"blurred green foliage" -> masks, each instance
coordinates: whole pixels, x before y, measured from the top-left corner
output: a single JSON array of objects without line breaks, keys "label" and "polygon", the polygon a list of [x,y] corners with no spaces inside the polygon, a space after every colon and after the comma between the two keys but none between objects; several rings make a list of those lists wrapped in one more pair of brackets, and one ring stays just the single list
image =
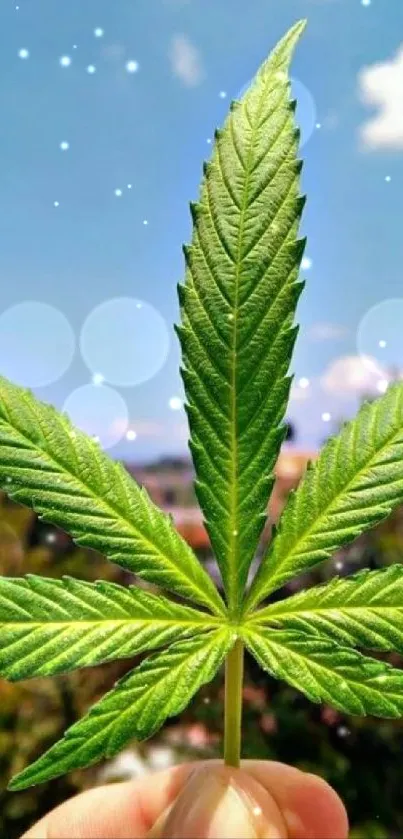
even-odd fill
[{"label": "blurred green foliage", "polygon": [[[19,793],[7,793],[6,788],[9,778],[38,756],[62,735],[63,731],[85,712],[89,705],[98,699],[128,667],[127,663],[117,664],[104,668],[92,668],[54,679],[38,679],[12,684],[0,679],[0,836],[15,839],[36,820],[49,810],[73,794],[96,781],[94,772],[76,773],[48,784]],[[122,572],[93,552],[76,549],[64,533],[37,520],[31,511],[8,500],[4,495],[0,494],[0,574],[8,576],[19,576],[30,572],[56,578],[66,574],[90,581],[101,578],[122,581]]]},{"label": "blurred green foliage", "polygon": [[[293,689],[264,673],[253,659],[247,655],[245,666],[245,676],[242,754],[244,758],[271,759],[291,764],[323,777],[334,787],[345,803],[352,827],[351,839],[380,839],[403,836],[402,760],[403,748],[403,720],[383,720],[372,717],[355,717],[343,715],[330,707],[314,705]],[[301,578],[277,593],[278,597],[317,583],[337,574],[341,576],[356,572],[363,567],[376,568],[402,559],[403,511],[399,508],[386,522],[368,533],[313,574]],[[221,735],[223,686],[218,680],[196,698],[187,715],[187,721],[190,726],[197,720],[212,737],[206,753],[217,757]],[[398,667],[403,665],[402,657],[394,654],[381,656]]]},{"label": "blurred green foliage", "polygon": [[[314,706],[299,694],[261,671],[251,658],[247,657],[244,692],[243,757],[280,760],[321,775],[334,786],[345,802],[352,823],[351,839],[383,839],[403,836],[403,806],[401,794],[401,754],[403,750],[403,722],[344,716],[329,707]],[[86,770],[21,793],[6,793],[8,779],[47,748],[123,673],[133,665],[132,661],[86,670],[56,679],[39,679],[12,685],[0,680],[0,836],[17,839],[25,829],[47,811],[75,793],[100,781],[98,768]],[[63,532],[38,521],[31,512],[0,497],[0,574],[15,576],[31,572],[57,577],[67,574],[91,581],[101,577],[125,583],[125,574],[93,552],[77,550]],[[220,755],[222,732],[223,679],[219,677],[201,691],[181,717],[170,721],[160,734],[139,748],[136,753],[146,766],[154,764],[149,758],[153,752],[166,763]],[[287,586],[287,593],[333,575],[352,573],[365,566],[374,568],[400,560],[403,555],[403,512],[400,508],[388,521],[369,533],[317,572]],[[399,667],[401,659],[393,655],[393,663]]]}]

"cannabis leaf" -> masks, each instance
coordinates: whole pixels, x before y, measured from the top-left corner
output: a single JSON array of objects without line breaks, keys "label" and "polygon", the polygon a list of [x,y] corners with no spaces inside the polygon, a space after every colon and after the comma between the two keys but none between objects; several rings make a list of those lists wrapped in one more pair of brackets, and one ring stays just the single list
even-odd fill
[{"label": "cannabis leaf", "polygon": [[293,576],[308,570],[331,555],[365,530],[379,522],[403,499],[403,386],[395,383],[385,395],[373,403],[365,403],[354,421],[346,423],[340,434],[325,445],[316,463],[311,467],[295,493],[290,497],[280,521],[278,532],[264,558],[247,597],[246,608],[250,609]]},{"label": "cannabis leaf", "polygon": [[290,30],[258,73],[244,100],[233,104],[223,130],[216,133],[216,146],[211,160],[206,166],[199,202],[191,206],[195,229],[191,246],[185,248],[187,267],[186,284],[179,287],[183,325],[178,329],[184,360],[183,376],[188,402],[192,452],[197,476],[196,489],[223,578],[231,615],[237,616],[249,568],[264,525],[269,495],[273,484],[273,470],[285,431],[282,421],[286,409],[290,383],[287,372],[297,331],[292,322],[302,286],[297,280],[304,244],[296,238],[304,201],[299,196],[300,163],[297,159],[299,135],[294,123],[294,104],[289,101],[288,66],[304,23],[299,23]]},{"label": "cannabis leaf", "polygon": [[18,680],[36,676],[47,676],[65,672],[80,667],[91,666],[115,659],[126,658],[170,643],[188,635],[195,635],[211,630],[218,625],[218,619],[133,586],[126,588],[107,582],[88,583],[70,578],[55,580],[28,575],[25,579],[0,578],[0,674],[10,680]]},{"label": "cannabis leaf", "polygon": [[365,570],[345,579],[335,578],[329,582],[270,605],[251,616],[251,622],[263,623],[270,626],[309,633],[328,638],[345,646],[360,646],[368,649],[403,652],[403,565],[397,565],[375,571]]},{"label": "cannabis leaf", "polygon": [[104,757],[113,757],[133,738],[144,739],[150,736],[160,727],[167,717],[180,713],[201,686],[212,679],[233,642],[233,633],[228,629],[224,628],[205,636],[187,639],[174,644],[166,651],[153,655],[147,659],[133,672],[122,678],[117,684],[102,700],[95,704],[87,715],[67,731],[64,738],[34,763],[14,778],[10,785],[10,789],[19,790],[75,769],[90,765]]},{"label": "cannabis leaf", "polygon": [[256,610],[259,603],[293,576],[309,570],[387,515],[403,498],[403,384],[396,385],[374,403],[363,406],[355,420],[346,424],[337,438],[329,441],[286,506],[277,531],[247,595],[244,589],[264,524],[277,456],[284,436],[283,420],[291,381],[288,372],[296,334],[294,315],[302,284],[298,278],[304,243],[297,238],[303,200],[299,194],[298,133],[294,126],[294,105],[289,98],[289,63],[304,22],[293,27],[262,66],[242,101],[234,102],[223,130],[218,132],[212,159],[206,164],[199,202],[193,205],[194,232],[191,245],[185,248],[186,278],[179,291],[183,324],[178,328],[183,354],[183,370],[198,495],[224,583],[226,602],[170,520],[132,480],[122,466],[109,460],[94,441],[72,427],[70,420],[23,389],[0,378],[0,485],[15,501],[30,505],[40,516],[66,530],[78,544],[97,550],[148,582],[194,603],[193,607],[133,586],[28,577],[21,579],[0,578],[0,674],[11,680],[48,675],[157,650],[126,676],[44,755],[10,782],[11,789],[21,789],[114,755],[130,740],[150,737],[168,717],[180,713],[201,685],[211,680],[224,660],[226,672],[224,758],[229,765],[239,765],[244,645],[269,673],[288,682],[315,702],[324,701],[347,713],[396,717],[403,714],[403,672],[353,649],[403,651],[403,565],[334,581]]},{"label": "cannabis leaf", "polygon": [[262,667],[272,675],[285,680],[303,693],[313,702],[326,702],[345,713],[365,715],[369,714],[389,718],[395,718],[403,714],[403,671],[395,669],[383,662],[363,656],[355,650],[336,645],[327,639],[313,637],[299,632],[271,632],[266,629],[247,629],[244,634],[246,645]]},{"label": "cannabis leaf", "polygon": [[143,578],[202,604],[218,614],[223,611],[223,605],[215,587],[189,547],[175,530],[169,518],[151,502],[145,491],[139,488],[120,464],[112,461],[101,451],[97,443],[73,427],[68,418],[58,413],[52,406],[39,402],[29,391],[15,385],[0,376],[0,485],[12,499],[32,507],[42,517],[67,531],[77,544],[98,550],[111,560]]}]

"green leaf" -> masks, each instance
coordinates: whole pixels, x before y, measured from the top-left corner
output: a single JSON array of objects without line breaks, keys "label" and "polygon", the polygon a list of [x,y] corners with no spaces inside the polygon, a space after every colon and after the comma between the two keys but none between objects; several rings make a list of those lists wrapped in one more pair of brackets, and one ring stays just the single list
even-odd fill
[{"label": "green leaf", "polygon": [[372,403],[364,404],[355,419],[344,426],[340,434],[325,445],[316,463],[310,468],[294,494],[290,497],[280,521],[279,528],[252,584],[244,609],[249,610],[270,593],[281,586],[290,578],[307,571],[353,540],[365,530],[380,522],[403,500],[403,384],[397,384],[390,387],[384,396]]},{"label": "green leaf", "polygon": [[395,565],[385,569],[370,571],[366,570],[345,579],[335,578],[328,584],[317,586],[281,601],[274,603],[252,615],[251,622],[265,623],[281,629],[289,629],[328,637],[343,646],[359,646],[369,649],[388,651],[394,650],[403,653],[403,565]]},{"label": "green leaf", "polygon": [[394,565],[377,571],[366,570],[345,579],[335,577],[330,583],[312,588],[268,606],[253,614],[250,619],[251,623],[264,623],[282,629],[289,629],[326,636],[343,645],[364,647],[369,650],[378,650],[403,652],[403,565]]},{"label": "green leaf", "polygon": [[403,671],[395,669],[384,662],[369,658],[350,648],[338,646],[332,641],[299,633],[258,628],[252,631],[248,629],[244,632],[246,644],[261,666],[272,675],[286,681],[316,703],[325,702],[347,714],[364,715],[368,714],[388,718],[397,718],[403,714]]},{"label": "green leaf", "polygon": [[302,285],[297,281],[304,244],[297,237],[304,200],[298,195],[301,165],[297,158],[299,133],[294,125],[294,104],[289,101],[288,70],[294,48],[305,25],[303,21],[292,28],[263,65],[242,101],[234,102],[223,130],[216,133],[216,144],[211,161],[206,164],[199,202],[191,206],[194,223],[193,243],[185,249],[187,269],[185,285],[179,287],[182,323],[178,329],[184,362],[183,376],[191,434],[191,449],[197,475],[196,489],[223,579],[231,614],[237,615],[249,568],[266,519],[267,503],[273,483],[273,470],[285,432],[283,422],[291,383],[287,374],[297,331],[292,322]]},{"label": "green leaf", "polygon": [[0,578],[0,675],[12,681],[31,677],[56,675],[79,667],[91,666],[112,660],[130,657],[147,650],[154,649],[186,636],[200,634],[218,626],[218,619],[133,586],[126,588],[107,582],[88,583],[66,577],[62,580],[48,579],[29,575],[24,579]]},{"label": "green leaf", "polygon": [[77,544],[99,551],[110,559],[142,578],[204,605],[216,613],[223,613],[224,606],[213,583],[196,558],[190,548],[173,527],[169,518],[151,502],[144,489],[140,489],[122,466],[105,455],[94,441],[73,427],[68,418],[35,398],[29,391],[15,385],[0,376],[0,486],[14,500],[30,506],[42,517],[67,531]]},{"label": "green leaf", "polygon": [[150,737],[162,725],[166,718],[180,713],[201,686],[212,679],[233,642],[233,633],[226,628],[206,635],[187,639],[171,646],[169,650],[152,656],[145,661],[134,671],[119,681],[113,690],[94,706],[86,716],[67,731],[63,739],[35,762],[15,777],[9,785],[10,789],[19,790],[82,767],[90,765],[102,759],[114,756],[133,738],[140,740]]}]

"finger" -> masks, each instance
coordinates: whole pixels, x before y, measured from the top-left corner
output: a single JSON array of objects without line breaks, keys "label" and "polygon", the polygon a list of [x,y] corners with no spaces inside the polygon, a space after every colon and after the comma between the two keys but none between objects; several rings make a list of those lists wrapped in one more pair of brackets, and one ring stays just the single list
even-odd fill
[{"label": "finger", "polygon": [[185,764],[162,772],[151,773],[134,781],[95,788],[72,798],[55,809],[33,826],[21,839],[143,839],[161,814],[177,796],[194,768],[195,764]]},{"label": "finger", "polygon": [[148,835],[152,839],[191,839],[213,837],[217,839],[259,837],[269,839],[345,839],[348,834],[347,818],[343,805],[334,791],[322,779],[276,762],[244,761],[240,770],[223,766],[222,762],[210,761],[192,774],[175,802],[162,814]]},{"label": "finger", "polygon": [[[219,782],[220,793],[214,793],[218,804],[224,788],[230,787],[230,804],[220,808],[225,820],[225,832],[218,833],[219,825],[212,823],[213,833],[207,833],[211,826],[204,824],[200,828],[204,833],[193,834],[188,831],[188,835],[236,837],[235,828],[228,834],[228,811],[232,819],[239,822],[234,801],[234,790],[248,803],[247,828],[255,831],[252,835],[280,837],[286,836],[290,839],[316,839],[344,839],[347,835],[347,819],[343,805],[332,789],[321,779],[279,763],[258,761],[243,761],[242,771],[225,769],[221,761],[209,761],[202,764],[187,764],[162,772],[149,775],[136,781],[95,789],[77,796],[59,807],[33,827],[22,839],[117,839],[142,839],[146,836],[162,836],[170,810],[174,811],[186,790],[186,783],[193,774],[204,767],[208,777],[218,771],[223,773]],[[203,804],[203,778],[192,779],[191,801],[202,800],[201,814],[214,813],[217,808],[214,803],[207,806]],[[234,783],[228,785],[225,773],[235,774]],[[241,835],[249,836],[242,827]],[[252,828],[249,815],[252,808]],[[169,836],[181,835],[167,832]]]},{"label": "finger", "polygon": [[335,791],[320,777],[274,761],[242,761],[242,767],[258,781],[274,798],[282,814],[287,826],[289,839],[347,839],[349,830],[347,813],[343,803]]},{"label": "finger", "polygon": [[162,815],[148,835],[149,839],[221,839],[256,839],[260,837],[266,839],[287,839],[287,828],[279,808],[275,800],[253,776],[243,769],[233,769],[217,763],[206,764],[192,774],[175,802],[168,812]]}]

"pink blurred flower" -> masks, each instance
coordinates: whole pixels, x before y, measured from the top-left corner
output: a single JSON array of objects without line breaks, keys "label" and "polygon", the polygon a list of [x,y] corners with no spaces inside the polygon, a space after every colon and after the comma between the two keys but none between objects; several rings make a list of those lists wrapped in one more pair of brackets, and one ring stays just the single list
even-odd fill
[{"label": "pink blurred flower", "polygon": [[335,710],[329,706],[325,706],[321,711],[321,718],[324,723],[328,725],[334,725],[338,723],[340,719],[340,714]]},{"label": "pink blurred flower", "polygon": [[195,748],[206,748],[209,744],[210,740],[210,736],[208,730],[204,724],[200,723],[195,723],[191,725],[186,727],[186,733],[185,735],[187,743],[191,746]]},{"label": "pink blurred flower", "polygon": [[251,685],[246,685],[243,689],[243,698],[246,702],[251,704],[257,709],[261,710],[265,707],[266,703],[266,698],[264,690],[255,687]]},{"label": "pink blurred flower", "polygon": [[261,716],[260,722],[260,726],[263,731],[268,734],[276,733],[278,727],[276,718],[274,714],[270,713],[266,713]]}]

